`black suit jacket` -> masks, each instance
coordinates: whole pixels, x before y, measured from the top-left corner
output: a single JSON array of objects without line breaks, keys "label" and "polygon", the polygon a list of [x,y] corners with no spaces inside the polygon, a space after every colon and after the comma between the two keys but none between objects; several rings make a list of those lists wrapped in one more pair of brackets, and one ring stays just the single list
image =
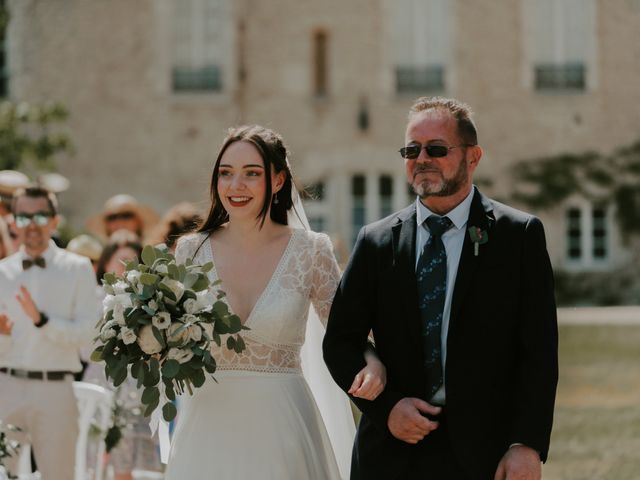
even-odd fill
[{"label": "black suit jacket", "polygon": [[[538,218],[486,198],[477,189],[474,194],[467,227],[479,227],[488,233],[488,242],[479,246],[479,255],[474,255],[474,244],[466,231],[454,290],[447,341],[446,382],[446,405],[450,440],[457,457],[472,478],[492,479],[499,460],[512,443],[522,443],[539,451],[542,459],[547,459],[558,373],[557,354],[557,326],[552,271],[546,247],[543,227]],[[373,331],[377,352],[387,369],[387,384],[383,393],[373,402],[351,397],[363,413],[354,447],[352,479],[394,478],[398,472],[406,471],[413,455],[419,455],[423,444],[410,445],[394,438],[386,425],[392,407],[405,396],[426,399],[421,330],[415,272],[416,209],[414,205],[362,229],[335,297],[323,344],[324,358],[336,382],[346,391],[358,371],[364,366],[363,355],[369,332]]]}]

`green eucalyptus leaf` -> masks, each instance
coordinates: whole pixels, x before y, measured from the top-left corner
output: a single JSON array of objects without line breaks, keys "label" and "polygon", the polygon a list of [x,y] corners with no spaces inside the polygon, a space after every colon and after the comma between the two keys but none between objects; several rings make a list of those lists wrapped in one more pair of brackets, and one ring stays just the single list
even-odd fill
[{"label": "green eucalyptus leaf", "polygon": [[158,275],[150,273],[142,273],[140,277],[140,282],[144,285],[153,285],[161,279]]},{"label": "green eucalyptus leaf", "polygon": [[170,359],[165,362],[162,367],[162,375],[166,378],[174,378],[179,373],[180,369],[180,363],[176,360]]},{"label": "green eucalyptus leaf", "polygon": [[103,279],[106,284],[111,285],[115,284],[118,280],[116,275],[112,272],[108,272],[104,274]]},{"label": "green eucalyptus leaf", "polygon": [[201,368],[193,372],[190,377],[193,384],[196,388],[200,388],[204,383],[206,378],[204,373]]},{"label": "green eucalyptus leaf", "polygon": [[164,405],[162,409],[164,421],[170,422],[176,417],[177,411],[177,410],[174,404],[170,402],[169,402]]},{"label": "green eucalyptus leaf", "polygon": [[149,404],[156,400],[158,400],[160,396],[160,393],[158,387],[154,386],[153,387],[149,387],[145,388],[142,394],[141,399],[142,403],[147,404]]},{"label": "green eucalyptus leaf", "polygon": [[145,265],[149,266],[153,265],[153,264],[157,257],[155,250],[151,245],[146,245],[143,250],[141,256],[141,258]]},{"label": "green eucalyptus leaf", "polygon": [[102,361],[103,357],[102,359],[103,349],[105,347],[99,346],[101,347],[98,347],[92,352],[90,356],[90,360],[94,362],[98,362]]}]

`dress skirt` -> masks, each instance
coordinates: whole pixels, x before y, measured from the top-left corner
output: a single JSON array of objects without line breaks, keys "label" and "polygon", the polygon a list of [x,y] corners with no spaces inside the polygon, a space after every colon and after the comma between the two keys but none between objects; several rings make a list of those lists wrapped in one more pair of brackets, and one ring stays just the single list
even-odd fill
[{"label": "dress skirt", "polygon": [[217,383],[209,379],[200,389],[196,389],[193,396],[183,395],[181,399],[176,430],[172,440],[170,457],[165,474],[165,480],[203,479],[238,480],[264,479],[281,480],[339,480],[340,476],[332,448],[319,412],[307,383],[301,374],[266,373],[241,371],[220,371],[215,374]]}]

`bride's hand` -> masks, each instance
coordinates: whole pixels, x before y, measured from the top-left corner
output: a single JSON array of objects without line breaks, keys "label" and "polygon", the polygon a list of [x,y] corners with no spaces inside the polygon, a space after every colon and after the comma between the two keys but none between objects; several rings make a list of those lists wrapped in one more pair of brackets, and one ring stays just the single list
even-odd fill
[{"label": "bride's hand", "polygon": [[368,364],[355,376],[354,381],[348,392],[355,397],[362,398],[368,400],[374,400],[384,390],[386,383],[386,369],[384,365],[378,358],[373,351],[367,350],[364,355]]}]

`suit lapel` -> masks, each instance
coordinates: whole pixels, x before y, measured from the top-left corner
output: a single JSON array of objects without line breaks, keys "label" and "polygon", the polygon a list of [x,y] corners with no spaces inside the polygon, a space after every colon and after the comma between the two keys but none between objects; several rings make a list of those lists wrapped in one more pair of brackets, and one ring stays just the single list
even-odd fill
[{"label": "suit lapel", "polygon": [[469,218],[466,227],[465,237],[454,288],[450,318],[450,326],[455,325],[459,312],[460,308],[464,302],[468,290],[472,283],[473,278],[478,265],[478,257],[474,252],[474,245],[467,230],[471,227],[476,227],[489,233],[489,238],[491,238],[490,230],[495,221],[493,216],[492,207],[488,199],[475,188],[475,191],[470,210]]},{"label": "suit lapel", "polygon": [[406,312],[406,319],[409,332],[409,337],[416,347],[422,351],[421,341],[421,328],[418,309],[418,298],[415,271],[416,254],[415,250],[416,238],[416,207],[415,203],[398,214],[397,223],[392,226],[393,250],[393,269],[395,273],[393,280],[399,288],[399,297]]}]

